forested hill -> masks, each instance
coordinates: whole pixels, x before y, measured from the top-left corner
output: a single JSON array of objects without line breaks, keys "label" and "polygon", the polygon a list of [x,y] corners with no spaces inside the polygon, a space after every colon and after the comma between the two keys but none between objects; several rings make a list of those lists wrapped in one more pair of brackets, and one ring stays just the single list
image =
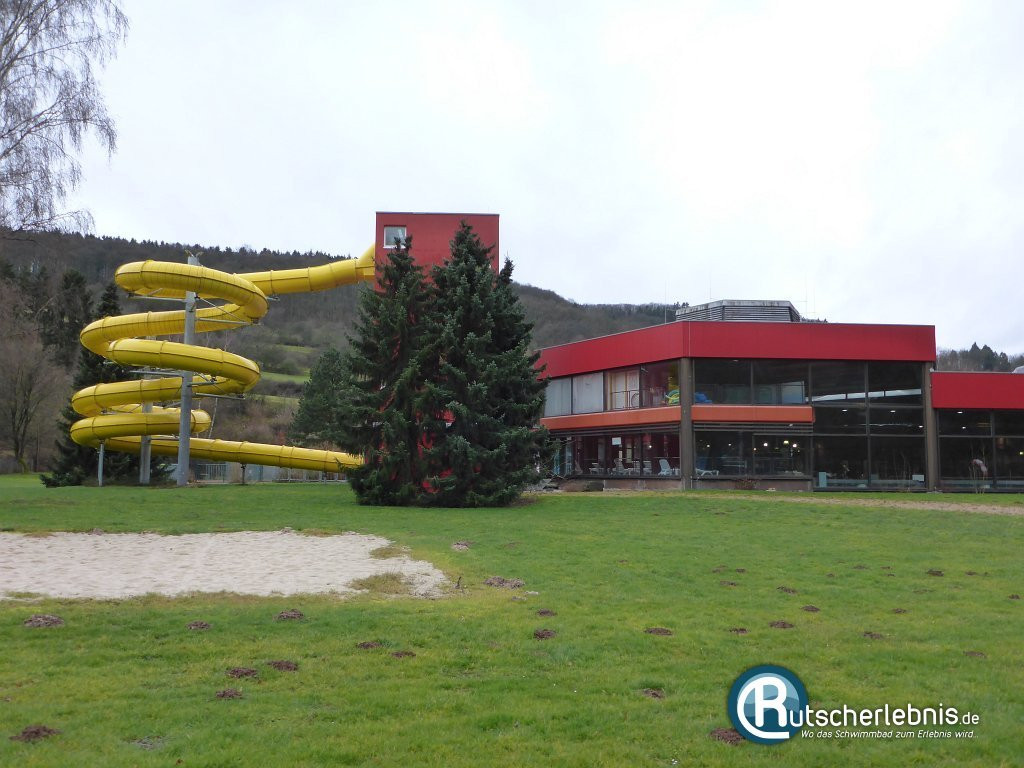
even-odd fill
[{"label": "forested hill", "polygon": [[[45,270],[54,284],[70,267],[82,272],[96,297],[111,279],[118,266],[128,262],[149,259],[184,262],[186,250],[203,253],[202,264],[232,272],[244,272],[320,265],[340,256],[319,252],[289,252],[226,248],[55,233],[38,233],[15,239],[0,239],[0,269],[6,264],[15,271]],[[310,352],[323,350],[330,346],[343,347],[355,317],[358,289],[344,288],[317,294],[288,295],[273,303],[265,323],[224,340],[237,351],[252,354],[273,366],[281,347],[312,348]],[[517,289],[529,319],[534,323],[533,342],[535,349],[657,324],[673,319],[676,305],[648,304],[583,305],[568,300],[549,290],[517,283]],[[975,343],[969,350],[940,350],[936,367],[941,370],[1009,371],[1024,363],[1024,355],[1010,356]],[[294,365],[279,361],[286,371],[302,372],[308,367],[310,355],[299,355]],[[142,302],[124,301],[125,311],[139,311]]]},{"label": "forested hill", "polygon": [[[97,296],[122,263],[144,260],[185,261],[185,251],[202,252],[203,265],[234,272],[313,266],[326,263],[340,256],[320,252],[288,253],[191,245],[55,233],[38,233],[15,239],[0,240],[0,262],[5,262],[16,270],[37,270],[45,267],[51,278],[58,280],[65,270],[73,268],[82,273]],[[516,285],[529,320],[534,322],[534,344],[536,348],[657,324],[674,318],[675,305],[581,305],[565,299],[550,291],[525,285]],[[355,313],[358,291],[352,287],[322,293],[287,296],[273,303],[262,333],[274,336],[273,342],[324,349],[329,345],[344,346],[344,334],[351,328]],[[125,311],[138,311],[131,301],[125,303]]]}]

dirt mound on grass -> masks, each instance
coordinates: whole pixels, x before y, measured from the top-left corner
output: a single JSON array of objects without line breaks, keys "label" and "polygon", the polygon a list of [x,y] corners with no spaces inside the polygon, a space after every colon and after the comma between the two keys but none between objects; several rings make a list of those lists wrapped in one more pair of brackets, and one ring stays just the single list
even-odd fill
[{"label": "dirt mound on grass", "polygon": [[239,699],[244,696],[240,690],[234,688],[222,689],[216,693],[216,698],[221,699]]},{"label": "dirt mound on grass", "polygon": [[493,576],[484,581],[485,585],[498,588],[513,589],[518,589],[526,585],[522,579],[514,578],[511,579],[498,576]]},{"label": "dirt mound on grass", "polygon": [[226,674],[230,677],[235,678],[255,677],[259,674],[256,669],[252,668],[237,667],[233,667],[228,669]]},{"label": "dirt mound on grass", "polygon": [[294,609],[290,609],[281,612],[276,616],[276,620],[280,621],[285,620],[300,620],[304,618],[304,614],[300,610]]},{"label": "dirt mound on grass", "polygon": [[645,633],[654,635],[665,636],[669,636],[673,635],[672,630],[664,627],[649,627],[644,630]]},{"label": "dirt mound on grass", "polygon": [[274,660],[267,662],[267,665],[279,671],[298,671],[298,663],[288,660]]},{"label": "dirt mound on grass", "polygon": [[781,620],[770,622],[770,627],[774,628],[785,629],[793,628],[794,624]]},{"label": "dirt mound on grass", "polygon": [[743,741],[743,737],[734,729],[716,728],[709,733],[710,737],[719,741],[732,745],[740,745]]},{"label": "dirt mound on grass", "polygon": [[24,621],[23,626],[31,628],[41,628],[60,627],[65,625],[64,620],[59,616],[47,614],[34,614]]},{"label": "dirt mound on grass", "polygon": [[211,628],[211,624],[205,621],[194,621],[187,624],[187,629],[195,631],[203,631],[207,630]]},{"label": "dirt mound on grass", "polygon": [[25,727],[20,733],[10,737],[11,740],[29,743],[41,740],[60,733],[59,730],[50,728],[47,726],[38,724]]},{"label": "dirt mound on grass", "polygon": [[644,688],[641,692],[644,696],[655,699],[664,699],[665,695],[664,691],[660,689]]},{"label": "dirt mound on grass", "polygon": [[549,639],[555,637],[557,633],[553,630],[545,628],[535,630],[533,634],[534,638],[540,640]]}]

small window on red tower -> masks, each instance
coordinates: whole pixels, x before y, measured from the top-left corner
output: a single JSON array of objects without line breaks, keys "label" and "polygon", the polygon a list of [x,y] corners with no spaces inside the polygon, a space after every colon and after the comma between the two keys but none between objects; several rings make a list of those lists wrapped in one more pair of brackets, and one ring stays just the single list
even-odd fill
[{"label": "small window on red tower", "polygon": [[389,225],[384,227],[384,234],[383,239],[385,248],[396,248],[396,241],[404,241],[406,238],[406,226]]}]

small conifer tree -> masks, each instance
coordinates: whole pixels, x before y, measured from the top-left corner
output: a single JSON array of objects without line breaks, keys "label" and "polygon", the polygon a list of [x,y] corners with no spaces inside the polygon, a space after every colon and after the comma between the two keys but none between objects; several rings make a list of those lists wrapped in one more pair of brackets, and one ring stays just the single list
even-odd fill
[{"label": "small conifer tree", "polygon": [[297,410],[289,430],[289,438],[302,446],[322,446],[330,441],[328,434],[337,417],[338,403],[341,393],[338,385],[344,375],[343,355],[332,346],[320,356],[310,372],[310,377],[304,388]]},{"label": "small conifer tree", "polygon": [[[42,476],[43,483],[48,487],[80,485],[87,479],[96,475],[98,464],[98,450],[77,444],[70,437],[70,426],[82,417],[74,411],[69,402],[62,410],[58,424],[59,432],[54,470],[51,474]],[[125,380],[133,377],[127,368],[111,362],[83,347],[80,353],[73,381],[74,391],[96,384]],[[138,455],[109,451],[105,456],[104,477],[112,481],[129,481],[138,475]],[[100,318],[121,314],[116,285],[112,283],[105,288],[95,318]]]}]

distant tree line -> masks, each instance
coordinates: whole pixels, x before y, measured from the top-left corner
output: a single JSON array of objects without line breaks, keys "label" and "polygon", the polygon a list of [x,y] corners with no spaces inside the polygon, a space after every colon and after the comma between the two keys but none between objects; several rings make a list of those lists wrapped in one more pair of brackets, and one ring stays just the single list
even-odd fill
[{"label": "distant tree line", "polygon": [[976,342],[968,349],[955,350],[949,349],[940,349],[937,356],[936,365],[937,370],[950,371],[1009,372],[1020,366],[1024,365],[1024,354],[1008,355],[1004,352],[996,352],[986,344],[980,348]]}]

